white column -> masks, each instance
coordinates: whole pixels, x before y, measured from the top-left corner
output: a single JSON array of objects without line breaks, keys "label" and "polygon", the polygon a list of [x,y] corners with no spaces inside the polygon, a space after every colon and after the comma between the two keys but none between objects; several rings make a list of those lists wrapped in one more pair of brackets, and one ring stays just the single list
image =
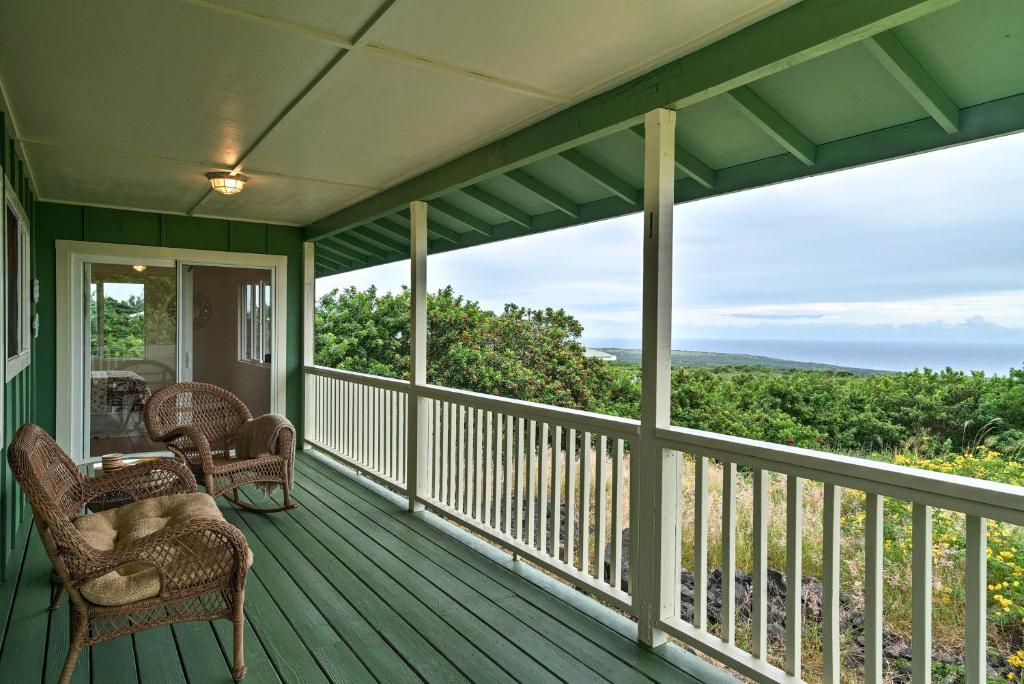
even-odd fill
[{"label": "white column", "polygon": [[[303,322],[302,345],[302,367],[314,365],[314,350],[315,346],[314,331],[315,285],[315,242],[308,241],[303,243],[303,301],[302,318]],[[303,436],[312,434],[314,414],[312,410],[313,402],[313,381],[303,372],[304,398],[303,409]]]},{"label": "white column", "polygon": [[417,503],[417,497],[427,497],[430,493],[429,424],[429,399],[420,397],[417,388],[426,384],[426,369],[427,313],[426,309],[427,227],[427,202],[413,201],[410,205],[411,240],[410,249],[411,262],[410,343],[410,381],[406,427],[407,435],[407,494],[410,511],[422,510],[422,504]]},{"label": "white column", "polygon": [[632,462],[631,586],[641,642],[654,647],[668,638],[657,626],[659,620],[677,617],[679,613],[679,563],[680,533],[678,521],[679,501],[679,458],[674,454],[666,454],[656,443],[656,428],[670,426],[670,374],[673,207],[674,191],[675,111],[659,109],[648,113],[644,118],[645,140],[641,423],[638,456]]}]

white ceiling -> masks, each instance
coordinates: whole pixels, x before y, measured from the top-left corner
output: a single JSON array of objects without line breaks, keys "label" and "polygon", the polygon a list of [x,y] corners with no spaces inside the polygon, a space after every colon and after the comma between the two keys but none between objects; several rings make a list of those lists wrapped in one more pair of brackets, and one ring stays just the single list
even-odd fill
[{"label": "white ceiling", "polygon": [[[303,225],[723,36],[788,5],[794,0],[393,0],[90,0],[44,0],[3,4],[0,14],[0,81],[39,199]],[[208,193],[204,173],[233,168],[253,178],[245,193],[230,198]]]}]

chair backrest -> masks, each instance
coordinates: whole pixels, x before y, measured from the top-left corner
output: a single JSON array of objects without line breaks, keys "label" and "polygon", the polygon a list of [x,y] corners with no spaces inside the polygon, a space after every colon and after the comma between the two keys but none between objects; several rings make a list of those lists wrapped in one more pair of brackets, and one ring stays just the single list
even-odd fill
[{"label": "chair backrest", "polygon": [[50,435],[38,425],[26,424],[20,428],[8,450],[8,460],[14,476],[25,493],[36,515],[48,526],[59,527],[70,522],[80,511],[84,503],[85,477],[72,460],[60,447]]},{"label": "chair backrest", "polygon": [[252,418],[250,411],[238,397],[226,390],[213,384],[196,382],[183,382],[169,385],[155,392],[147,402],[144,413],[144,420],[151,439],[157,439],[177,427],[186,426],[194,427],[204,435],[214,450],[222,450],[232,443],[240,427]]}]

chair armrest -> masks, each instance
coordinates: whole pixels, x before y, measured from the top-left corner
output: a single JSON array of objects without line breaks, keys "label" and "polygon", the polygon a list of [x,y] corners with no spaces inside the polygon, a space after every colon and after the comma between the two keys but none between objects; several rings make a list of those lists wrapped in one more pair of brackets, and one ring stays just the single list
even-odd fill
[{"label": "chair armrest", "polygon": [[98,478],[87,480],[85,490],[86,504],[101,496],[120,495],[124,498],[133,501],[164,495],[195,492],[197,488],[195,477],[185,465],[170,459],[136,464]]},{"label": "chair armrest", "polygon": [[82,579],[83,583],[129,564],[140,564],[152,566],[160,573],[161,595],[198,590],[210,590],[230,579],[233,590],[243,590],[248,566],[249,551],[245,537],[239,529],[221,519],[209,518],[197,518],[178,525],[166,528],[113,551],[94,551],[90,560],[90,572]]},{"label": "chair armrest", "polygon": [[154,438],[154,441],[164,443],[170,447],[187,448],[192,447],[200,456],[204,472],[213,472],[213,453],[208,440],[199,430],[191,426],[180,426]]}]

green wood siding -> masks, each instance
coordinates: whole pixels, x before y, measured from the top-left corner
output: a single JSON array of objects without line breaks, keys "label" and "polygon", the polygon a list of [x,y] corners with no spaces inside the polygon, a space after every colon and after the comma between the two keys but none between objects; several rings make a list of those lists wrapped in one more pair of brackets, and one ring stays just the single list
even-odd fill
[{"label": "green wood siding", "polygon": [[[0,475],[0,582],[6,580],[10,574],[12,558],[19,532],[29,517],[27,504],[15,482],[6,459],[6,447],[21,424],[34,421],[36,416],[34,388],[36,348],[33,339],[32,364],[5,385],[2,433]],[[0,166],[26,212],[34,251],[36,231],[35,226],[36,205],[24,164],[17,153],[15,144],[10,132],[9,120],[6,114],[0,114]],[[6,316],[6,301],[0,301],[0,315]],[[35,256],[33,252],[31,270],[34,275]],[[0,197],[6,191],[0,188]],[[6,379],[0,376],[0,383]],[[32,313],[36,310],[33,304]]]},{"label": "green wood siding", "polygon": [[42,331],[36,349],[37,422],[52,433],[56,426],[56,318],[56,240],[70,240],[282,255],[288,256],[288,308],[286,360],[286,414],[301,431],[302,424],[302,383],[301,346],[302,324],[302,237],[300,229],[257,223],[248,223],[39,202],[35,246],[41,294],[39,312]]}]

